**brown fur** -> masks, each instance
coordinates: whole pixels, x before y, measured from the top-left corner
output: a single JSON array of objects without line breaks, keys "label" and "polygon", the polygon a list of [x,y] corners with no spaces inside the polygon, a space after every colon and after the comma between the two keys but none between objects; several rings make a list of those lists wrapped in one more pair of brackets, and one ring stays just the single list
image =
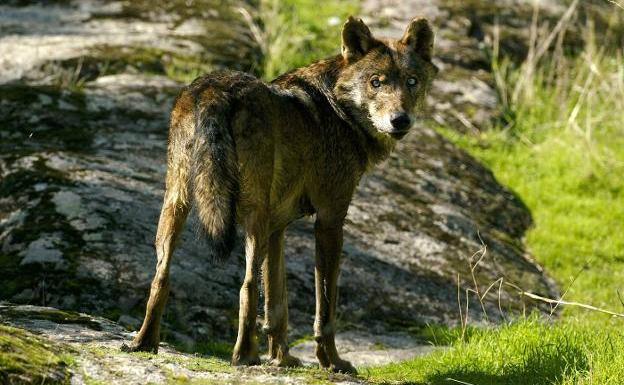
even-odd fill
[{"label": "brown fur", "polygon": [[197,79],[182,91],[172,112],[165,197],[156,239],[158,263],[142,328],[127,350],[158,351],[160,319],[168,293],[168,272],[173,249],[191,205],[195,205],[204,228],[215,246],[216,257],[223,258],[231,252],[237,222],[244,230],[247,268],[240,295],[239,332],[232,360],[233,365],[260,363],[255,325],[258,296],[258,271],[263,268],[265,292],[265,327],[269,340],[269,352],[273,365],[296,366],[301,362],[288,354],[286,276],[283,252],[284,232],[288,224],[297,218],[315,213],[316,261],[315,273],[317,306],[314,331],[317,342],[316,354],[322,367],[338,371],[355,372],[350,363],[339,358],[334,342],[337,284],[342,244],[342,227],[352,195],[363,173],[388,155],[395,143],[407,133],[422,106],[436,70],[431,62],[433,33],[426,19],[413,19],[401,40],[376,40],[362,20],[349,18],[342,31],[342,54],[280,76],[269,85],[244,73],[218,72]]}]

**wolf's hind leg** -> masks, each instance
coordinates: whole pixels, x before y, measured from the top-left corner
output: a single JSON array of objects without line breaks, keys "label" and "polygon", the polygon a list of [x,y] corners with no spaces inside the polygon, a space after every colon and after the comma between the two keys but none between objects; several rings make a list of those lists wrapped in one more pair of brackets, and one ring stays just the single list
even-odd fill
[{"label": "wolf's hind leg", "polygon": [[189,210],[188,206],[172,198],[175,193],[174,189],[168,189],[165,194],[165,200],[161,211],[155,243],[157,258],[156,272],[152,282],[144,320],[141,329],[129,346],[124,344],[121,350],[128,351],[145,351],[157,353],[160,339],[160,323],[162,315],[169,293],[169,271],[172,255],[175,247],[175,243],[182,229]]},{"label": "wolf's hind leg", "polygon": [[[152,282],[144,320],[141,329],[130,345],[123,345],[121,350],[130,351],[146,351],[157,352],[160,339],[160,321],[169,293],[169,269],[174,248],[190,209],[189,194],[189,186],[190,172],[188,152],[188,144],[191,140],[192,126],[189,115],[177,114],[174,108],[170,133],[168,153],[168,163],[165,194],[158,225],[155,243],[157,259],[156,272]],[[178,115],[183,117],[177,119]]]},{"label": "wolf's hind leg", "polygon": [[315,226],[316,250],[315,281],[316,287],[316,314],[314,328],[314,333],[317,343],[316,354],[321,366],[337,372],[356,373],[356,369],[347,361],[340,358],[335,345],[335,327],[337,292],[337,284],[343,239],[342,220],[336,220],[326,221],[319,212]]},{"label": "wolf's hind leg", "polygon": [[[266,255],[268,242],[266,228],[266,220],[251,219],[245,227],[246,233],[245,241],[246,263],[246,270],[245,277],[240,292],[239,325],[237,340],[233,351],[232,360],[232,365],[236,366],[241,365],[260,365],[260,360],[258,350],[256,323],[258,300],[258,277],[261,266]],[[259,218],[254,215],[253,218]]]},{"label": "wolf's hind leg", "polygon": [[268,336],[269,353],[272,365],[283,367],[292,367],[301,366],[301,361],[289,354],[289,350],[287,338],[288,316],[288,305],[286,283],[286,274],[283,250],[284,240],[284,228],[273,233],[269,238],[268,253],[263,265],[263,273],[265,296],[265,323],[264,328]]}]

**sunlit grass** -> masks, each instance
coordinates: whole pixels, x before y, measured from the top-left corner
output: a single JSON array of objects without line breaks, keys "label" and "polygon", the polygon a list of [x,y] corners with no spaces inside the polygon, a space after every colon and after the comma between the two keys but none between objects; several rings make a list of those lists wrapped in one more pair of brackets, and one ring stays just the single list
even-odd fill
[{"label": "sunlit grass", "polygon": [[[499,181],[514,191],[531,210],[535,223],[526,236],[526,245],[535,258],[558,283],[565,299],[623,313],[624,307],[617,292],[624,290],[624,144],[624,61],[619,47],[602,47],[596,42],[592,29],[584,30],[585,44],[579,55],[566,56],[562,47],[555,47],[538,60],[528,60],[518,68],[505,59],[494,62],[502,104],[506,106],[504,118],[495,129],[477,134],[460,134],[448,128],[439,128],[446,136],[490,167]],[[624,384],[624,319],[576,307],[563,307],[560,319],[551,320],[534,317],[491,329],[474,329],[470,339],[451,339],[449,349],[403,363],[370,369],[371,378],[377,382],[416,384]]]},{"label": "sunlit grass", "polygon": [[262,66],[263,77],[268,80],[288,71],[306,65],[323,58],[339,53],[341,44],[340,33],[342,25],[348,16],[352,14],[357,14],[358,2],[354,0],[334,0],[324,1],[320,7],[318,1],[310,0],[263,0],[260,7],[260,16],[264,23],[261,38],[264,55]]},{"label": "sunlit grass", "polygon": [[[606,54],[595,51],[593,44],[588,43],[585,52],[575,58],[562,57],[545,63],[537,69],[526,93],[513,107],[513,120],[505,127],[475,136],[462,136],[446,131],[449,137],[491,167],[499,181],[513,190],[523,199],[532,212],[535,224],[527,235],[527,244],[530,250],[555,278],[566,293],[566,299],[617,310],[624,310],[617,294],[624,280],[624,177],[624,127],[622,121],[624,106],[624,61],[619,53]],[[570,309],[564,314],[569,316],[580,315],[578,311]]]},{"label": "sunlit grass", "polygon": [[620,357],[624,347],[624,335],[616,330],[598,329],[588,323],[581,324],[564,322],[546,323],[535,317],[528,318],[499,328],[475,330],[468,342],[462,342],[459,338],[446,350],[439,350],[425,357],[409,361],[366,370],[361,374],[375,382],[384,383],[419,384],[444,384],[463,383],[485,385],[574,384],[621,384],[624,379],[624,360]]}]

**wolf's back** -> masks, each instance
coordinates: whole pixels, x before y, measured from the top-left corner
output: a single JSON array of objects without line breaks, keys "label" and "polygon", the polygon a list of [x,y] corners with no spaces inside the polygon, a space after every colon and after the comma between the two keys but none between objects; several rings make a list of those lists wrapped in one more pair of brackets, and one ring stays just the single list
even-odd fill
[{"label": "wolf's back", "polygon": [[231,254],[236,238],[236,209],[240,186],[236,148],[229,120],[233,98],[248,84],[258,80],[250,75],[237,72],[219,72],[196,79],[188,88],[195,101],[194,111],[195,129],[190,166],[192,195],[201,225],[214,248],[215,259],[225,259]]}]

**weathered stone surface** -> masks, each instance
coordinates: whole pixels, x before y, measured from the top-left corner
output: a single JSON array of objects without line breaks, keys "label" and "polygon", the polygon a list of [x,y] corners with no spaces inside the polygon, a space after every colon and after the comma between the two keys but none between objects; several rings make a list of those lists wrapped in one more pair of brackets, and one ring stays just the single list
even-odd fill
[{"label": "weathered stone surface", "polygon": [[[129,339],[132,335],[120,326],[104,318],[64,311],[48,307],[30,306],[18,306],[0,302],[0,323],[29,330],[45,340],[48,344],[65,348],[67,354],[72,356],[75,363],[69,369],[72,385],[100,383],[115,385],[165,384],[186,381],[190,382],[199,381],[203,384],[273,384],[296,385],[326,383],[347,385],[368,384],[365,380],[346,375],[334,374],[320,370],[297,373],[267,366],[237,369],[229,367],[227,360],[219,357],[194,355],[180,352],[167,345],[161,347],[158,355],[144,356],[134,354],[122,353],[118,348],[121,341]],[[401,357],[412,357],[420,352],[412,346],[408,349],[392,349],[392,347],[406,345],[389,339],[383,339],[390,345],[378,346],[389,354],[402,354]],[[371,352],[350,352],[358,365],[369,365],[375,362],[370,360]],[[43,383],[65,383],[66,377],[56,378],[48,376]],[[305,365],[309,368],[318,364],[309,362]],[[4,374],[0,366],[0,377]],[[347,341],[354,340],[350,336]]]},{"label": "weathered stone surface", "polygon": [[[341,358],[348,360],[358,367],[383,365],[411,359],[415,357],[427,354],[446,347],[424,344],[407,333],[399,333],[374,335],[361,331],[339,332],[336,337],[336,342]],[[303,364],[312,366],[317,364],[317,359],[315,353],[316,343],[310,339],[291,348],[290,353],[302,360]]]},{"label": "weathered stone surface", "polygon": [[[49,68],[62,68],[90,55],[96,63],[103,43],[138,51],[158,47],[158,57],[202,49],[193,42],[203,24],[164,18],[157,12],[143,14],[141,21],[123,18],[124,6],[113,2],[80,2],[81,6],[72,5],[15,7],[1,6],[0,19],[0,91],[0,299],[70,309],[98,315],[135,327],[140,322],[155,262],[152,244],[162,197],[168,112],[179,85],[157,69],[141,71],[142,65],[125,62],[107,73],[95,64],[80,83],[50,80]],[[399,145],[395,154],[362,181],[348,215],[339,301],[341,327],[365,328],[370,336],[430,322],[452,324],[459,322],[457,291],[472,288],[471,255],[487,244],[487,253],[474,271],[482,290],[501,277],[526,289],[550,297],[558,295],[553,283],[525,251],[521,239],[531,223],[530,213],[518,198],[498,183],[490,171],[428,127],[433,123],[426,122]],[[164,319],[164,337],[187,341],[222,339],[232,341],[243,266],[240,246],[231,261],[220,265],[210,264],[205,246],[197,240],[190,222],[175,255],[171,272],[173,289]],[[497,107],[485,64],[473,39],[458,32],[468,27],[463,18],[448,17],[453,2],[400,2],[386,1],[364,4],[365,11],[383,17],[385,34],[399,34],[416,7],[438,23],[441,75],[436,84],[434,118],[443,124],[463,108],[485,111],[481,120],[469,120],[473,126],[489,120]],[[286,240],[291,327],[297,337],[311,333],[314,304],[312,221],[303,219],[292,226]],[[483,303],[491,319],[499,319],[499,304],[506,313],[523,307],[520,297],[503,287],[500,304],[495,289]],[[468,311],[472,320],[485,318],[474,299]]]}]

